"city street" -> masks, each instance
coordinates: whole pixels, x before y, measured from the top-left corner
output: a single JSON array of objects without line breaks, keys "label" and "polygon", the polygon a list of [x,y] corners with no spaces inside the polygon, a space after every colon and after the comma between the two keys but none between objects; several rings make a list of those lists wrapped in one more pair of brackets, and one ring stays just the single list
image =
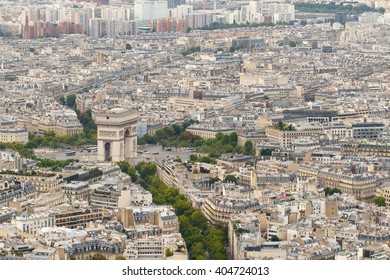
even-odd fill
[{"label": "city street", "polygon": [[[135,164],[142,161],[149,161],[153,162],[177,158],[181,158],[183,162],[189,160],[190,154],[194,153],[187,150],[179,151],[163,150],[161,145],[150,145],[142,148],[138,147],[137,157],[129,162],[132,164]],[[51,149],[43,150],[42,149],[36,152],[36,153],[39,158],[46,158],[56,160],[78,159],[83,162],[93,162],[97,160],[97,151],[86,152],[88,151],[85,149],[72,150],[76,152],[76,155],[71,156],[67,156],[66,153],[67,149],[57,150],[53,150]]]}]

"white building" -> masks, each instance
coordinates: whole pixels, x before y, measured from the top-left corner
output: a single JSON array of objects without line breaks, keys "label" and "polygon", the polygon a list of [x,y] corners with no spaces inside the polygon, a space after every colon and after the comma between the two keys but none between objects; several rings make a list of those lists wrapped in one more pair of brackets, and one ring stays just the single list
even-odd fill
[{"label": "white building", "polygon": [[165,257],[164,253],[165,245],[163,237],[148,237],[150,238],[131,240],[127,241],[125,250],[123,255],[126,259],[131,260],[163,260]]},{"label": "white building", "polygon": [[25,213],[21,215],[16,217],[13,221],[14,226],[21,232],[31,234],[36,234],[41,229],[47,227],[55,227],[55,216],[54,214],[44,213],[39,213],[29,214]]},{"label": "white building", "polygon": [[168,17],[168,1],[166,0],[135,0],[134,5],[135,13],[135,20],[140,21],[149,21],[153,19],[156,19]]},{"label": "white building", "polygon": [[0,142],[16,142],[27,143],[28,141],[28,133],[27,129],[23,128],[2,128],[4,129],[0,129]]},{"label": "white building", "polygon": [[180,5],[173,9],[170,9],[169,11],[169,15],[172,19],[173,18],[184,20],[186,17],[186,15],[194,13],[193,12],[193,6],[189,5]]}]

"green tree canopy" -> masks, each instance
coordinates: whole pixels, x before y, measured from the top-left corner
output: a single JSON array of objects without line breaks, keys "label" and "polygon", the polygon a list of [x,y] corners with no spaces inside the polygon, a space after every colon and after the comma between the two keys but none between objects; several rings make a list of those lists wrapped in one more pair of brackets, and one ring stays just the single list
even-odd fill
[{"label": "green tree canopy", "polygon": [[67,96],[66,99],[66,105],[72,108],[76,108],[76,96],[75,94],[71,94]]},{"label": "green tree canopy", "polygon": [[63,96],[62,96],[59,98],[59,102],[63,105],[67,104],[66,103],[65,97]]},{"label": "green tree canopy", "polygon": [[235,176],[231,175],[227,175],[224,180],[224,182],[230,182],[237,183],[237,178]]},{"label": "green tree canopy", "polygon": [[222,181],[217,177],[212,177],[214,178],[210,178],[210,184],[213,184],[217,182]]},{"label": "green tree canopy", "polygon": [[378,196],[374,198],[374,202],[377,206],[382,207],[386,206],[386,201],[385,197],[381,196]]},{"label": "green tree canopy", "polygon": [[248,140],[248,141],[245,142],[244,147],[244,154],[247,155],[253,155],[255,154],[255,150],[253,146],[253,143],[252,142]]},{"label": "green tree canopy", "polygon": [[340,189],[336,188],[331,188],[327,187],[324,189],[325,195],[326,196],[330,196],[336,193],[340,193],[340,194],[342,193]]},{"label": "green tree canopy", "polygon": [[140,162],[140,163],[136,165],[136,169],[138,172],[141,178],[145,180],[148,176],[153,176],[156,174],[157,170],[156,165],[152,163],[142,162]]},{"label": "green tree canopy", "polygon": [[280,239],[276,236],[272,236],[270,240],[274,242],[280,241]]},{"label": "green tree canopy", "polygon": [[290,40],[289,42],[289,46],[293,48],[297,46],[297,45],[295,41]]}]

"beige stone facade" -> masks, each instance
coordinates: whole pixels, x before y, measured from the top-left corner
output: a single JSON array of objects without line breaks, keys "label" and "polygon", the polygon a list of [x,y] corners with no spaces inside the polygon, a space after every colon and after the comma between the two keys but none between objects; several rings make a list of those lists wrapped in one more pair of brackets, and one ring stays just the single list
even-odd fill
[{"label": "beige stone facade", "polygon": [[98,144],[98,161],[117,162],[136,157],[137,153],[137,127],[137,112],[119,108],[118,108],[107,111],[98,113],[95,114],[95,119],[98,129],[98,134],[97,138]]}]

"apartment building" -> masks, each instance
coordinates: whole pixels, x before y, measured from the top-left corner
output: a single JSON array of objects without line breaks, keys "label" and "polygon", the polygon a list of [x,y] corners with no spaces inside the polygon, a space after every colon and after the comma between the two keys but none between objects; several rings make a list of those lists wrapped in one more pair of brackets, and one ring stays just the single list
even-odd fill
[{"label": "apartment building", "polygon": [[179,231],[179,223],[178,218],[172,210],[166,206],[156,206],[140,207],[128,206],[130,207],[120,208],[118,214],[119,220],[125,228],[132,228],[138,225],[146,224],[155,225],[159,226],[162,230],[162,234],[167,234],[174,233]]},{"label": "apartment building", "polygon": [[320,133],[320,131],[321,130],[312,128],[313,129],[303,129],[288,131],[283,131],[277,128],[273,127],[267,127],[266,130],[266,134],[268,138],[270,141],[279,143],[280,147],[283,148],[288,148],[292,146],[292,142],[295,138],[296,139],[307,137],[318,137]]},{"label": "apartment building", "polygon": [[221,127],[220,128],[214,127],[204,127],[192,125],[185,130],[196,136],[198,136],[204,139],[214,139],[217,133],[229,134],[233,132],[234,132],[234,130],[230,128],[226,127],[225,128]]},{"label": "apartment building", "polygon": [[128,260],[161,260],[165,259],[165,251],[164,253],[165,247],[164,240],[160,235],[159,237],[155,236],[156,237],[151,237],[144,239],[140,239],[130,240],[126,242],[126,248],[123,255]]},{"label": "apartment building", "polygon": [[9,173],[5,172],[0,174],[0,179],[3,179],[11,177],[16,181],[21,182],[28,182],[35,187],[35,188],[38,193],[43,192],[47,192],[54,191],[60,189],[60,186],[62,182],[62,179],[58,176],[54,174],[38,174],[34,175],[30,173],[18,174]]},{"label": "apartment building", "polygon": [[87,182],[78,182],[74,181],[70,183],[65,185],[61,188],[63,193],[68,199],[71,202],[77,200],[89,200],[91,191]]},{"label": "apartment building", "polygon": [[116,210],[120,208],[132,205],[150,205],[152,202],[152,197],[151,193],[142,189],[138,186],[126,186],[121,188],[117,186],[107,185],[93,190],[90,199],[92,208],[93,207],[106,210]]},{"label": "apartment building", "polygon": [[0,142],[9,142],[9,143],[13,142],[17,142],[24,143],[24,144],[28,142],[28,133],[27,129],[23,128],[1,128],[0,131]]},{"label": "apartment building", "polygon": [[74,228],[85,228],[88,223],[103,219],[103,211],[98,209],[88,209],[66,208],[68,209],[63,209],[59,212],[55,213],[55,226],[59,227]]},{"label": "apartment building", "polygon": [[223,197],[216,195],[218,196],[207,197],[204,201],[201,209],[206,218],[213,224],[223,223],[226,224],[228,223],[230,218],[235,214],[244,213],[248,213],[261,210],[261,206],[260,202],[256,199],[244,199]]},{"label": "apartment building", "polygon": [[13,224],[20,232],[34,235],[38,233],[40,229],[47,227],[55,227],[55,215],[53,214],[41,212],[42,213],[32,213],[34,214],[25,213],[16,217],[12,222]]}]

